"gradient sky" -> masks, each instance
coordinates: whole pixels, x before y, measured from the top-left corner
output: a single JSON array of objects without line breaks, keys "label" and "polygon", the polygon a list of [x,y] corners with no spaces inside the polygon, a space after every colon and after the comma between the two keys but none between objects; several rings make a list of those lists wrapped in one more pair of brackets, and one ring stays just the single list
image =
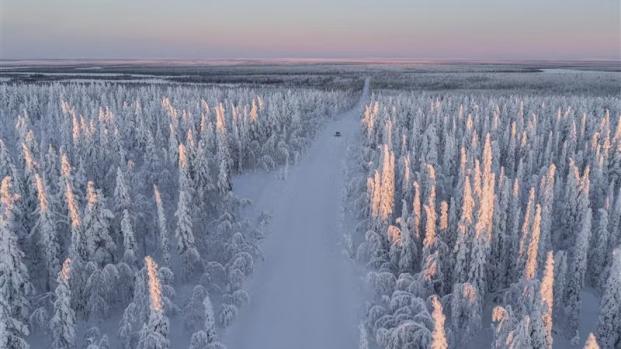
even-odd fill
[{"label": "gradient sky", "polygon": [[300,0],[0,0],[0,58],[155,58],[190,59],[247,58],[380,58],[453,59],[621,59],[621,6],[618,0]]}]

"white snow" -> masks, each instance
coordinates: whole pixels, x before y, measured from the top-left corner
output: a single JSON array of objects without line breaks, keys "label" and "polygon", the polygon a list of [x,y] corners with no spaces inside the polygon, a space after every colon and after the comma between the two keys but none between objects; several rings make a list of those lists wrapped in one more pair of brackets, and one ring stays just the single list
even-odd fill
[{"label": "white snow", "polygon": [[[267,211],[273,217],[263,244],[265,262],[259,263],[253,278],[248,284],[251,303],[242,309],[239,317],[224,337],[229,349],[302,349],[306,348],[339,349],[356,347],[358,340],[358,325],[362,307],[364,303],[362,273],[356,270],[354,263],[346,256],[342,228],[342,205],[345,183],[344,170],[347,144],[357,141],[361,108],[368,95],[368,84],[367,80],[360,101],[354,109],[337,116],[318,132],[314,142],[298,164],[290,168],[287,179],[283,181],[275,176],[256,173],[238,177],[233,186],[237,195],[254,200],[254,209]],[[342,132],[341,138],[333,136],[336,131]]]}]

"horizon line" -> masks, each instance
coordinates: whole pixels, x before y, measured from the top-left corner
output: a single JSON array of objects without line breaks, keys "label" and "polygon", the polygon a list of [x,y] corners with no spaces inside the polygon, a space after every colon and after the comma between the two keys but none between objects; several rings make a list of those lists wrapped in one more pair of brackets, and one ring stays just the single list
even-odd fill
[{"label": "horizon line", "polygon": [[423,58],[385,57],[375,57],[371,56],[363,57],[346,57],[342,58],[332,57],[288,57],[273,57],[269,58],[261,57],[210,58],[98,58],[77,57],[59,58],[0,58],[0,64],[4,62],[10,63],[27,62],[95,62],[105,63],[122,62],[142,62],[146,63],[151,62],[193,63],[236,62],[288,62],[297,63],[312,62],[319,63],[326,62],[349,63],[411,63],[426,64],[475,63],[483,64],[522,63],[611,63],[621,64],[621,58],[514,58]]}]

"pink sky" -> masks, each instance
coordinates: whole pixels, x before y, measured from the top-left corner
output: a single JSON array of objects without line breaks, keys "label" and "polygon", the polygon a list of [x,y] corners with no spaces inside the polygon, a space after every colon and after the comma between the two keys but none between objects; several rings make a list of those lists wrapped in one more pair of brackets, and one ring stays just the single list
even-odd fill
[{"label": "pink sky", "polygon": [[389,58],[494,59],[621,59],[621,43],[620,4],[618,0],[525,0],[511,3],[494,0],[388,0],[384,1],[364,0],[307,0],[295,1],[273,0],[256,1],[244,0],[187,0],[175,2],[160,0],[102,0],[94,1],[72,0],[21,0],[3,2],[0,6],[0,58],[170,58],[193,59],[302,57],[347,58],[380,57]]}]

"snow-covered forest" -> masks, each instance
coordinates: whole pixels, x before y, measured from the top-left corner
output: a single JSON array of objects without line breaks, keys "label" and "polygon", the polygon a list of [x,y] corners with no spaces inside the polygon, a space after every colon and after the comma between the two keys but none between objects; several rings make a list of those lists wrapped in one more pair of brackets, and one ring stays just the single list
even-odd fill
[{"label": "snow-covered forest", "polygon": [[248,170],[286,168],[296,163],[320,125],[341,110],[349,109],[359,95],[351,90],[328,91],[302,88],[288,89],[273,87],[248,88],[238,86],[220,87],[160,84],[129,85],[103,82],[37,84],[0,84],[0,287],[0,348],[172,348],[188,342],[190,348],[223,348],[219,332],[233,321],[238,311],[251,298],[244,289],[244,280],[253,272],[255,260],[262,258],[259,245],[268,216],[251,223],[239,215],[240,208],[251,203],[231,192],[231,178]]},{"label": "snow-covered forest", "polygon": [[534,94],[479,95],[466,93],[393,92],[374,94],[361,117],[362,137],[347,195],[358,224],[348,234],[352,255],[371,270],[366,277],[373,293],[361,326],[360,348],[376,346],[392,349],[489,347],[498,348],[567,348],[571,343],[577,347],[585,345],[587,334],[578,337],[579,324],[592,319],[581,313],[585,296],[594,292],[599,298],[589,308],[599,309],[586,348],[621,348],[621,103],[618,96],[596,97],[573,95],[540,97]]},{"label": "snow-covered forest", "polygon": [[[402,66],[293,66],[223,68],[221,75],[198,75],[183,83],[186,75],[131,80],[111,79],[109,75],[51,80],[46,75],[10,75],[0,85],[0,348],[166,349],[171,348],[344,349],[491,348],[496,349],[621,348],[621,104],[618,72],[513,72],[519,66]],[[252,83],[198,83],[198,79],[237,79],[243,77]]]}]

